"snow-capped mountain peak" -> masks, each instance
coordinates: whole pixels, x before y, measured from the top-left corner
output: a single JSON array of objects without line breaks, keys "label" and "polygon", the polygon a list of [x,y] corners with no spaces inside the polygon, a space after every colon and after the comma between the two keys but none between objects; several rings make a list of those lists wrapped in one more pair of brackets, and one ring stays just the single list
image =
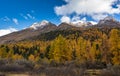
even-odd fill
[{"label": "snow-capped mountain peak", "polygon": [[50,22],[46,20],[42,20],[44,21],[33,23],[30,27],[30,28],[35,29],[35,30],[39,28],[42,28],[48,25]]},{"label": "snow-capped mountain peak", "polygon": [[116,22],[116,21],[113,17],[109,16],[105,17],[104,19],[100,20],[98,24],[104,24],[108,22]]},{"label": "snow-capped mountain peak", "polygon": [[106,17],[102,20],[107,21],[113,20],[114,21],[116,19],[112,18],[114,17],[108,16]]},{"label": "snow-capped mountain peak", "polygon": [[80,27],[87,26],[91,26],[97,24],[97,22],[91,21],[86,22],[88,21],[84,22],[85,21],[75,21],[77,22],[72,22],[71,24],[76,27]]},{"label": "snow-capped mountain peak", "polygon": [[80,27],[84,25],[84,22],[82,21],[75,21],[70,23],[72,24],[72,25],[76,27]]}]

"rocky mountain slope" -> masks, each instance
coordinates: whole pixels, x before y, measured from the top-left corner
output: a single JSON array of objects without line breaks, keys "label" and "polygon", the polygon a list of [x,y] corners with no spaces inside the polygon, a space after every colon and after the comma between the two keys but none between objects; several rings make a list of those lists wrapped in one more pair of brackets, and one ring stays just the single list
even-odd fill
[{"label": "rocky mountain slope", "polygon": [[69,34],[74,33],[74,31],[78,31],[80,32],[87,29],[92,29],[96,28],[101,29],[102,27],[102,30],[107,31],[106,30],[106,29],[104,30],[104,28],[108,28],[109,29],[116,28],[120,28],[120,22],[116,21],[114,18],[110,17],[107,17],[103,19],[98,22],[98,24],[94,25],[91,23],[90,22],[82,23],[79,22],[74,24],[72,23],[62,23],[58,26],[57,26],[54,24],[48,21],[44,20],[41,22],[35,23],[29,27],[23,30],[16,32],[14,32],[10,34],[0,37],[0,44],[10,43],[26,40],[30,40],[41,39],[42,37],[42,41],[44,39],[47,34],[48,41],[51,38],[55,38],[55,36],[56,36],[60,33],[56,33],[59,32]]}]

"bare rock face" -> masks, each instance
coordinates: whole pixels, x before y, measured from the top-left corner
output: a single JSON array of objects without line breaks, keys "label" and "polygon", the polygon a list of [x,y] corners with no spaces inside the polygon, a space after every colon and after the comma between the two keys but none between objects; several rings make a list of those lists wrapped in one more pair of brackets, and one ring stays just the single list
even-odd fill
[{"label": "bare rock face", "polygon": [[112,17],[108,16],[108,17],[103,18],[105,19],[100,20],[98,24],[96,24],[100,27],[110,27],[111,28],[120,27],[120,22],[119,22]]}]

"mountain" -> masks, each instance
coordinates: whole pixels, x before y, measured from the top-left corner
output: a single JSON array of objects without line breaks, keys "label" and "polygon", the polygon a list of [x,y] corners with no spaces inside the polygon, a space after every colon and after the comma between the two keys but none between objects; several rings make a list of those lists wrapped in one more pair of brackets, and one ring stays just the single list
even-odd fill
[{"label": "mountain", "polygon": [[49,25],[52,24],[48,21],[44,20],[41,22],[32,23],[34,24],[30,26],[30,28],[35,30],[44,28],[44,27]]},{"label": "mountain", "polygon": [[95,24],[91,22],[85,22],[79,21],[77,22],[73,22],[72,24],[76,27],[82,27],[93,26]]},{"label": "mountain", "polygon": [[119,22],[112,17],[110,16],[108,16],[98,22],[97,26],[100,27],[106,27],[113,28],[120,27],[120,22]]},{"label": "mountain", "polygon": [[68,30],[73,29],[78,29],[76,30],[80,29],[84,29],[85,27],[89,27],[95,25],[90,22],[82,22],[78,21],[78,22],[64,23],[66,22],[61,23],[58,27],[57,30],[63,30],[70,29]]},{"label": "mountain", "polygon": [[[99,21],[97,25],[96,23],[96,25],[90,22],[86,22],[82,23],[83,22],[68,23],[64,23],[66,22],[59,24],[61,25],[57,26],[54,24],[48,21],[44,20],[43,21],[34,23],[29,27],[23,30],[16,32],[14,32],[10,34],[0,37],[0,44],[12,43],[21,41],[26,40],[49,40],[53,39],[59,35],[60,34],[64,35],[68,35],[76,33],[76,32],[79,33],[80,36],[82,32],[84,35],[84,32],[90,31],[92,29],[99,29],[107,34],[108,34],[111,29],[114,28],[120,28],[120,22],[117,21],[113,18],[108,16],[108,17],[105,18]],[[86,34],[87,36],[87,33]]]},{"label": "mountain", "polygon": [[44,21],[36,23],[35,23],[28,28],[25,29],[17,32],[14,32],[10,34],[0,37],[0,44],[8,43],[22,41],[22,40],[31,39],[33,37],[40,35],[40,34],[49,32],[56,29],[57,26],[54,24],[50,22],[44,20]]},{"label": "mountain", "polygon": [[73,25],[72,24],[63,22],[64,23],[62,23],[58,26],[57,30],[66,30],[75,28],[78,28]]}]

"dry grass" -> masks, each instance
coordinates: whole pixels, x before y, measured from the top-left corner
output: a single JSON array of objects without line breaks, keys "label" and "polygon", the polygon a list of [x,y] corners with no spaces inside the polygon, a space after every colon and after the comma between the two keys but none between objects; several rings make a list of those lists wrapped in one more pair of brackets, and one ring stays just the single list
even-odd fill
[{"label": "dry grass", "polygon": [[102,70],[102,71],[99,76],[120,76],[120,66],[114,66],[110,69],[108,69]]},{"label": "dry grass", "polygon": [[120,76],[120,66],[115,66],[110,69],[104,69],[106,70],[99,69],[101,70],[95,69],[90,69],[86,68],[86,66],[87,65],[83,64],[82,65],[78,64],[77,65],[73,62],[68,62],[65,64],[57,64],[57,66],[55,65],[53,66],[47,63],[33,63],[27,60],[23,60],[25,59],[21,60],[17,60],[15,61],[7,60],[0,60],[0,71],[4,73],[0,73],[0,76]]}]

